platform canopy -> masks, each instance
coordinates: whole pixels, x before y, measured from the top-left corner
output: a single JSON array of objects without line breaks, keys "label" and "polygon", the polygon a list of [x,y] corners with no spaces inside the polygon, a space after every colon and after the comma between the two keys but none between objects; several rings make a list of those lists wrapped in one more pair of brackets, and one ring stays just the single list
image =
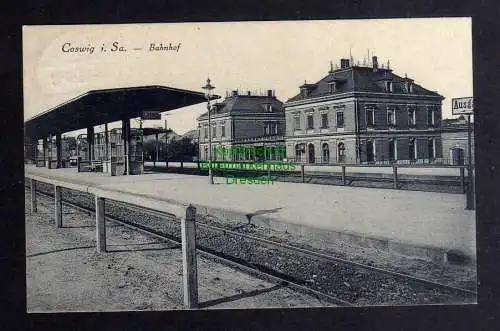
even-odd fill
[{"label": "platform canopy", "polygon": [[[132,87],[96,90],[92,90],[44,112],[32,118],[25,122],[25,136],[35,139],[41,139],[50,135],[60,134],[76,130],[121,120],[140,117],[143,111],[158,111],[163,112],[196,104],[207,101],[204,93],[161,86],[143,86],[139,87]],[[210,99],[218,99],[220,96],[214,95]]]}]

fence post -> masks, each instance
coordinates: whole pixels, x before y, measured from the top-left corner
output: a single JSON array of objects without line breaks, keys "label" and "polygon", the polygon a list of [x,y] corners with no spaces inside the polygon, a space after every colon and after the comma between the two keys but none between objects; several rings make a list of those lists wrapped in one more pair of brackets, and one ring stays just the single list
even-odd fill
[{"label": "fence post", "polygon": [[342,165],[342,181],[343,185],[346,185],[346,166],[344,165]]},{"label": "fence post", "polygon": [[55,219],[56,227],[58,228],[62,227],[62,200],[61,187],[56,185],[54,185],[54,190],[55,210]]},{"label": "fence post", "polygon": [[96,247],[98,252],[106,252],[106,235],[105,212],[105,199],[101,197],[95,196],[96,220],[96,243],[97,243]]},{"label": "fence post", "polygon": [[301,164],[301,173],[302,183],[306,182],[305,181],[305,169],[304,164]]},{"label": "fence post", "polygon": [[36,182],[34,179],[30,179],[30,184],[31,202],[31,212],[33,213],[37,212],[37,208],[36,191]]},{"label": "fence post", "polygon": [[461,167],[460,170],[460,183],[462,191],[462,193],[466,193],[465,186],[465,171],[464,167]]},{"label": "fence post", "polygon": [[396,189],[398,188],[398,180],[397,167],[394,163],[393,166],[393,188]]},{"label": "fence post", "polygon": [[183,281],[184,303],[187,308],[196,308],[198,304],[198,294],[197,271],[196,248],[196,225],[195,220],[196,212],[196,208],[190,205],[186,209],[186,215],[181,221],[182,252],[183,258]]}]

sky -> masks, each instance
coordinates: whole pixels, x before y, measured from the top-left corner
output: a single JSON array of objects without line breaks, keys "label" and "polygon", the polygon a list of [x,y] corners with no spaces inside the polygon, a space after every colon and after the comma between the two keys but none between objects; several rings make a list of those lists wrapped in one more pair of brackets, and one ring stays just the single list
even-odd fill
[{"label": "sky", "polygon": [[[443,118],[451,118],[451,98],[473,96],[471,18],[433,18],[429,19],[401,19],[301,21],[238,22],[154,24],[23,26],[23,66],[24,116],[26,120],[90,90],[143,85],[161,85],[201,92],[208,76],[215,88],[214,93],[223,96],[233,89],[257,91],[275,90],[276,96],[283,102],[298,93],[300,84],[319,81],[327,74],[331,62],[339,64],[341,58],[352,57],[361,64],[370,55],[377,55],[379,64],[386,64],[388,59],[394,73],[401,76],[407,75],[425,88],[436,91],[445,97],[443,104]],[[164,118],[170,127],[180,135],[196,127],[196,118],[207,109],[204,103],[163,113],[160,121],[145,120],[144,127],[164,126]],[[176,46],[179,50],[161,51],[150,51],[151,43]],[[111,51],[114,43],[126,51]],[[138,121],[132,121],[132,127],[138,127]],[[109,127],[122,127],[118,122]],[[70,52],[77,47],[80,51]]]}]

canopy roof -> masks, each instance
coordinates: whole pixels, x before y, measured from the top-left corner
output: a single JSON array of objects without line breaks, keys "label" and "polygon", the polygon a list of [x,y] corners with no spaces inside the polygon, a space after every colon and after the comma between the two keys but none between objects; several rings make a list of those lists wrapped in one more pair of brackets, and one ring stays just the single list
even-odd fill
[{"label": "canopy roof", "polygon": [[[54,134],[60,134],[88,127],[95,126],[120,120],[140,117],[144,110],[163,112],[204,102],[206,101],[205,93],[160,86],[143,86],[139,87],[132,87],[96,90],[92,90],[44,112],[32,118],[25,122],[25,135],[31,138],[38,139]],[[214,95],[211,99],[218,99],[220,96]]]}]

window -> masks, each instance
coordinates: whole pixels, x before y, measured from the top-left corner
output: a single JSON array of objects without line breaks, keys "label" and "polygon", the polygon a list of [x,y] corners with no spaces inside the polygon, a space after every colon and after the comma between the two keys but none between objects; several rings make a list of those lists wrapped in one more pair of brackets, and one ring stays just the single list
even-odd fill
[{"label": "window", "polygon": [[405,88],[407,93],[413,93],[413,84],[410,82],[408,80],[405,84]]},{"label": "window", "polygon": [[225,124],[222,124],[221,127],[221,137],[225,137]]},{"label": "window", "polygon": [[323,113],[322,115],[321,113],[321,128],[328,128],[328,115],[327,113]]},{"label": "window", "polygon": [[395,126],[396,124],[396,118],[395,109],[388,109],[387,112],[387,121],[389,126]]},{"label": "window", "polygon": [[339,142],[337,148],[337,156],[338,162],[344,162],[345,160],[345,146],[343,142]]},{"label": "window", "polygon": [[296,130],[300,130],[300,118],[299,116],[295,116],[294,119],[294,129]]},{"label": "window", "polygon": [[208,137],[208,126],[204,126],[203,129],[204,134],[203,135],[204,139],[207,139]]},{"label": "window", "polygon": [[409,127],[415,127],[416,124],[415,115],[416,112],[414,107],[410,107],[408,111],[408,121]]},{"label": "window", "polygon": [[217,125],[213,124],[211,130],[212,138],[216,137],[216,126]]},{"label": "window", "polygon": [[273,123],[273,132],[276,136],[278,133],[278,123],[274,122],[276,123]]},{"label": "window", "polygon": [[329,92],[330,93],[335,93],[336,91],[336,84],[335,82],[331,82],[328,84]]},{"label": "window", "polygon": [[435,157],[435,140],[431,138],[431,139],[428,140],[428,151],[429,159],[434,159]]},{"label": "window", "polygon": [[343,111],[338,111],[336,114],[337,124],[337,128],[343,128],[344,126],[344,115]]},{"label": "window", "polygon": [[329,145],[327,143],[323,143],[322,146],[322,163],[329,163]]},{"label": "window", "polygon": [[396,159],[396,142],[394,139],[390,139],[389,142],[388,149],[388,153],[389,161],[395,161]]},{"label": "window", "polygon": [[435,123],[435,110],[432,108],[428,108],[427,113],[427,122],[429,126],[433,126]]},{"label": "window", "polygon": [[366,109],[366,123],[367,127],[373,127],[374,125],[374,110],[373,108],[370,108]]},{"label": "window", "polygon": [[393,83],[391,81],[387,81],[386,84],[386,92],[393,92]]},{"label": "window", "polygon": [[272,123],[269,122],[265,123],[265,128],[264,126],[265,131],[265,135],[269,135],[271,130],[271,124]]},{"label": "window", "polygon": [[271,106],[270,103],[267,107],[268,112],[272,112],[273,110],[272,104]]},{"label": "window", "polygon": [[313,115],[311,114],[312,115],[307,115],[307,129],[312,129],[314,128],[314,124]]},{"label": "window", "polygon": [[416,154],[417,156],[417,152],[416,139],[414,138],[410,138],[409,141],[409,159],[411,160],[415,160],[417,159]]},{"label": "window", "polygon": [[295,162],[299,162],[301,161],[302,145],[300,144],[296,144],[295,147]]},{"label": "window", "polygon": [[305,88],[301,88],[301,96],[303,97],[307,97],[308,93],[307,88],[303,87]]}]

